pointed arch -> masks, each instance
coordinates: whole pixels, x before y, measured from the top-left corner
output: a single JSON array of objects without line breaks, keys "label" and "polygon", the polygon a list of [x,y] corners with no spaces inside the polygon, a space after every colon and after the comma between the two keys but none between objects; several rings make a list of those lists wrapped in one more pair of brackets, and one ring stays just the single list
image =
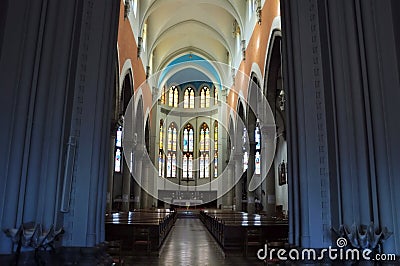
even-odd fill
[{"label": "pointed arch", "polygon": [[194,150],[194,131],[193,126],[189,123],[187,123],[183,129],[182,138],[183,143],[182,148],[183,152],[182,161],[182,179],[192,179],[193,177],[193,172]]},{"label": "pointed arch", "polygon": [[191,109],[195,107],[195,101],[194,103],[195,94],[194,89],[190,86],[188,86],[184,91],[184,108],[189,108]]},{"label": "pointed arch", "polygon": [[169,178],[176,178],[177,176],[177,168],[176,170],[177,162],[177,126],[175,122],[171,122],[168,128],[167,135],[167,156],[166,177]]},{"label": "pointed arch", "polygon": [[202,108],[206,108],[210,107],[210,87],[206,85],[204,87],[203,85],[200,91],[200,107]]},{"label": "pointed arch", "polygon": [[200,130],[200,135],[199,152],[200,150],[199,159],[199,178],[209,178],[210,176],[210,169],[209,165],[210,159],[210,130],[208,125],[205,122],[201,125]]}]

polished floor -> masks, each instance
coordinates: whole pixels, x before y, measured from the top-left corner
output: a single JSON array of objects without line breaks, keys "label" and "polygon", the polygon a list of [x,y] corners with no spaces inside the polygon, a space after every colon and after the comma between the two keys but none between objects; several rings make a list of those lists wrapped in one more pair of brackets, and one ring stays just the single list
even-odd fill
[{"label": "polished floor", "polygon": [[158,256],[140,256],[125,257],[124,265],[159,265],[174,266],[178,265],[183,266],[191,266],[195,265],[202,266],[237,265],[265,265],[263,261],[258,260],[255,254],[246,258],[240,253],[235,256],[226,256],[220,247],[207,230],[199,219],[178,219],[166,240]]},{"label": "polished floor", "polygon": [[[200,220],[192,217],[193,218],[178,218],[158,254],[146,254],[146,252],[139,250],[134,250],[124,251],[122,255],[122,262],[116,265],[149,266],[155,265],[176,266],[211,266],[230,265],[234,266],[259,265],[357,265],[361,266],[384,265],[400,265],[400,259],[392,262],[377,264],[371,261],[367,262],[365,261],[353,262],[333,261],[322,263],[299,261],[295,262],[291,261],[284,262],[274,261],[262,261],[257,258],[256,252],[250,252],[247,257],[243,257],[243,253],[239,251],[235,254],[226,255],[218,244],[207,230]],[[38,254],[40,256],[34,256],[34,252],[22,252],[18,259],[15,255],[0,255],[0,266],[7,265],[48,265],[52,266],[65,265],[104,266],[112,265],[112,258],[105,253],[105,248],[100,245],[99,247],[87,249],[88,248],[61,248],[54,252],[42,252]]]}]

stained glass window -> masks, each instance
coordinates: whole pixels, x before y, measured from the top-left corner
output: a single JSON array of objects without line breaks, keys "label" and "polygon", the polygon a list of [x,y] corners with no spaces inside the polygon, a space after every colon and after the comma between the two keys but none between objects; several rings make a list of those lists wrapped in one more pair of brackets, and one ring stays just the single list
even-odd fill
[{"label": "stained glass window", "polygon": [[193,126],[189,123],[184,127],[183,134],[183,152],[184,152],[182,161],[183,167],[183,173],[182,178],[185,179],[189,178],[193,178],[192,169],[193,169],[192,165],[193,161],[193,151],[194,135]]},{"label": "stained glass window", "polygon": [[255,174],[259,174],[261,173],[260,156],[260,152],[258,151],[256,151],[255,160]]},{"label": "stained glass window", "polygon": [[159,173],[159,177],[164,177],[164,169],[165,167],[163,146],[164,132],[164,124],[163,120],[160,120],[160,124],[159,139],[159,167],[158,169]]},{"label": "stained glass window", "polygon": [[209,154],[207,153],[205,153],[204,170],[204,177],[207,178],[210,176],[210,172],[209,165],[210,165],[209,158]]},{"label": "stained glass window", "polygon": [[203,123],[200,130],[200,149],[199,168],[200,172],[199,177],[201,178],[205,178],[210,177],[209,159],[210,157],[210,143],[209,128],[207,124]]},{"label": "stained glass window", "polygon": [[163,87],[162,90],[161,94],[161,98],[160,101],[161,99],[161,104],[166,104],[166,97],[165,93],[166,95],[165,91],[165,87]]},{"label": "stained glass window", "polygon": [[246,170],[248,169],[248,153],[246,150],[243,155],[243,169]]},{"label": "stained glass window", "polygon": [[168,135],[167,137],[168,139],[167,143],[169,152],[171,149],[172,151],[172,129],[170,126],[168,129]]},{"label": "stained glass window", "polygon": [[178,106],[179,92],[178,88],[175,86],[171,86],[169,90],[169,103],[168,105],[173,107],[177,107]]},{"label": "stained glass window", "polygon": [[122,126],[119,126],[117,130],[116,137],[116,147],[122,147]]},{"label": "stained glass window", "polygon": [[199,178],[204,178],[204,157],[202,154],[200,157],[199,163],[199,167],[200,173]]},{"label": "stained glass window", "polygon": [[195,104],[195,94],[193,88],[190,92],[190,99],[189,104],[190,108],[194,108]]},{"label": "stained glass window", "polygon": [[193,178],[193,155],[191,155],[189,156],[188,167],[188,177],[189,179]]},{"label": "stained glass window", "polygon": [[217,178],[218,176],[218,155],[216,152],[214,155],[214,178]]},{"label": "stained glass window", "polygon": [[184,97],[184,108],[194,108],[194,92],[193,88],[189,87],[186,90],[185,88]]},{"label": "stained glass window", "polygon": [[255,174],[261,174],[261,137],[260,130],[259,119],[256,120],[255,135],[256,150],[255,159]]},{"label": "stained glass window", "polygon": [[164,177],[164,157],[162,152],[160,152],[159,155],[159,177]]},{"label": "stained glass window", "polygon": [[248,137],[247,132],[247,128],[243,128],[242,141],[243,159],[243,171],[247,170],[248,168],[248,156],[247,145],[247,139]]},{"label": "stained glass window", "polygon": [[159,149],[161,150],[163,149],[163,145],[164,131],[164,127],[163,122],[164,124],[163,120],[160,120],[160,130],[159,135],[160,133],[159,138]]},{"label": "stained glass window", "polygon": [[210,89],[206,86],[205,86],[201,89],[200,96],[200,106],[201,108],[205,108],[210,106]]},{"label": "stained glass window", "polygon": [[184,108],[189,108],[189,101],[190,97],[189,88],[185,90],[184,95]]},{"label": "stained glass window", "polygon": [[114,167],[114,171],[120,173],[122,169],[121,170],[122,162],[122,126],[119,126],[116,133],[115,144],[116,149],[115,150]]},{"label": "stained glass window", "polygon": [[194,150],[194,131],[192,127],[190,130],[189,128],[189,152],[193,152]]},{"label": "stained glass window", "polygon": [[184,129],[183,136],[183,151],[188,151],[189,135],[189,133],[187,129]]},{"label": "stained glass window", "polygon": [[177,88],[175,88],[174,93],[174,105],[172,106],[177,107],[178,107],[179,92]]},{"label": "stained glass window", "polygon": [[260,150],[261,148],[261,138],[259,126],[257,125],[255,129],[255,136],[256,150]]},{"label": "stained glass window", "polygon": [[218,177],[218,121],[215,121],[214,124],[214,178]]},{"label": "stained glass window", "polygon": [[171,177],[176,177],[176,155],[174,152],[172,155],[172,173]]},{"label": "stained glass window", "polygon": [[177,130],[175,126],[172,131],[172,151],[176,152],[177,148]]},{"label": "stained glass window", "polygon": [[172,157],[170,151],[167,156],[167,176],[168,178],[173,176],[171,176],[172,164]]},{"label": "stained glass window", "polygon": [[186,155],[184,155],[182,160],[183,160],[182,164],[183,178],[187,177],[188,175],[188,159]]},{"label": "stained glass window", "polygon": [[168,145],[167,166],[167,177],[171,177],[174,178],[176,177],[176,166],[177,138],[177,129],[176,124],[172,122],[168,128],[168,132],[167,141]]},{"label": "stained glass window", "polygon": [[122,158],[121,153],[121,149],[119,148],[117,148],[115,154],[115,166],[114,171],[117,172],[121,172],[121,162]]}]

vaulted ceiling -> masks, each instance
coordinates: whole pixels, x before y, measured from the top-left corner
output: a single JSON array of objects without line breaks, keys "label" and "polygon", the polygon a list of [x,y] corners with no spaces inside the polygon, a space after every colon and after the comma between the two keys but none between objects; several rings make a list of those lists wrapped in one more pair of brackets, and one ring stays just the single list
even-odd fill
[{"label": "vaulted ceiling", "polygon": [[137,5],[137,13],[135,17],[137,35],[143,38],[143,47],[141,57],[145,65],[151,66],[151,73],[155,73],[164,69],[179,58],[186,56],[190,59],[192,54],[205,60],[210,61],[215,61],[230,65],[235,62],[235,58],[240,52],[238,48],[238,44],[243,37],[238,35],[248,28],[252,28],[247,24],[252,24],[251,17],[248,12],[250,7],[252,9],[258,0],[149,0],[147,1],[131,0],[131,6]]}]

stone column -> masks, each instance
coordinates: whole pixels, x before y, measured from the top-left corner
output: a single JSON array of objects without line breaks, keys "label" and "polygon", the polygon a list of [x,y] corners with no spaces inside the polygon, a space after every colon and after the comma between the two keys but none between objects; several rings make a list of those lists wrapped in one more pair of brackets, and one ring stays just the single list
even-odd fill
[{"label": "stone column", "polygon": [[[284,88],[287,96],[287,120],[288,158],[289,210],[290,223],[289,242],[304,247],[324,247],[332,243],[330,228],[331,222],[330,179],[329,181],[330,168],[328,154],[327,135],[338,131],[336,130],[327,131],[326,119],[327,115],[327,107],[325,99],[340,99],[331,95],[323,96],[332,84],[341,88],[346,88],[348,93],[355,87],[350,84],[349,88],[343,84],[327,80],[332,73],[349,73],[346,69],[349,64],[343,62],[339,71],[332,71],[330,62],[325,60],[331,56],[329,48],[332,39],[326,37],[326,17],[332,17],[320,13],[326,11],[325,2],[314,0],[289,0],[281,2],[282,10],[282,26],[285,37],[282,44]],[[341,14],[347,14],[349,10],[345,6],[352,1],[331,1],[340,5]],[[353,56],[358,55],[360,51],[353,51],[349,54],[350,49],[342,47],[339,57],[345,54]],[[345,102],[353,102],[355,97],[349,97]],[[347,136],[340,138],[345,141],[353,136]],[[333,117],[329,120],[337,122],[338,117]],[[356,201],[351,201],[349,205],[357,205]],[[346,25],[342,32],[349,32]],[[343,40],[343,35],[339,35],[338,39]],[[359,33],[355,30],[353,38]],[[352,78],[360,74],[353,73]],[[348,109],[347,113],[355,114]],[[354,125],[353,121],[346,119],[350,122]],[[347,109],[338,107],[342,110]]]},{"label": "stone column", "polygon": [[243,190],[242,183],[242,179],[241,177],[243,172],[243,168],[242,155],[238,154],[234,154],[234,172],[233,177],[236,183],[235,187],[234,188],[235,194],[235,198],[234,202],[236,210],[241,211],[242,209],[242,188]]},{"label": "stone column", "polygon": [[274,216],[276,208],[275,195],[275,171],[274,164],[273,162],[270,168],[266,167],[267,162],[274,160],[274,158],[269,156],[275,156],[271,153],[268,153],[268,149],[272,149],[271,145],[267,145],[274,141],[275,135],[271,133],[271,129],[266,127],[262,127],[261,129],[263,140],[262,138],[261,153],[261,175],[265,178],[261,186],[265,193],[265,195],[262,195],[262,203],[264,207],[264,210],[268,216]]},{"label": "stone column", "polygon": [[148,208],[151,206],[151,202],[149,206],[149,202],[151,201],[151,197],[150,196],[146,190],[149,190],[153,176],[149,176],[150,170],[149,168],[151,167],[152,163],[147,157],[146,153],[145,156],[142,161],[142,178],[141,182],[142,186],[140,203],[141,208]]},{"label": "stone column", "polygon": [[[121,205],[122,211],[128,212],[130,208],[130,198],[131,190],[130,192],[131,182],[131,172],[126,161],[125,155],[124,157],[123,155],[122,176],[122,207]],[[127,154],[126,151],[125,154]]]},{"label": "stone column", "polygon": [[234,181],[234,177],[235,167],[234,162],[229,161],[226,167],[226,175],[224,175],[223,186],[226,186],[231,189],[226,193],[226,205],[232,205],[236,203],[234,202],[233,201],[233,195],[235,191],[235,189],[233,185]]},{"label": "stone column", "polygon": [[[250,148],[248,161],[247,178],[247,211],[250,215],[251,214],[255,213],[255,190],[251,191],[249,189],[249,185],[252,178],[257,178],[254,176],[255,168],[255,161],[256,143],[253,141],[254,137],[254,130],[250,127],[252,131],[249,132],[250,144],[249,143]],[[253,134],[250,133],[253,132]]]},{"label": "stone column", "polygon": [[112,210],[113,198],[113,194],[114,174],[114,159],[115,155],[114,151],[115,147],[115,134],[114,130],[111,131],[110,142],[110,149],[109,164],[109,168],[107,182],[107,186],[106,205],[106,212],[110,212]]},{"label": "stone column", "polygon": [[137,145],[137,146],[134,152],[134,168],[133,172],[135,181],[133,185],[134,195],[134,202],[133,204],[135,209],[139,209],[142,207],[141,204],[142,188],[141,186],[143,178],[142,177],[143,171],[142,173],[143,167],[143,163],[142,165],[143,158],[144,146],[142,145]]}]

